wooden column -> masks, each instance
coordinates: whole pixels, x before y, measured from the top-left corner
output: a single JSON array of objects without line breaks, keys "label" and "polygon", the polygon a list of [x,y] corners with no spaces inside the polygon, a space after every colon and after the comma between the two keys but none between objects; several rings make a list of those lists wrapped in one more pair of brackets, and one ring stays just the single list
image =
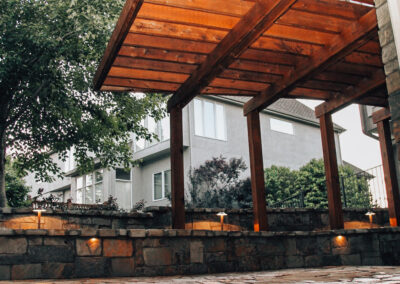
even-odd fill
[{"label": "wooden column", "polygon": [[265,195],[264,174],[261,137],[259,111],[251,111],[247,116],[248,137],[249,143],[250,163],[251,177],[252,195],[253,203],[254,225],[254,231],[266,231],[268,227],[267,223],[266,204]]},{"label": "wooden column", "polygon": [[172,229],[185,229],[185,219],[184,196],[184,171],[183,148],[182,116],[182,109],[179,107],[175,107],[170,110],[170,127],[171,135],[170,140],[171,162],[171,187],[172,185],[171,194],[172,218]]},{"label": "wooden column", "polygon": [[334,132],[331,114],[324,114],[320,116],[320,123],[324,162],[326,175],[326,182],[328,202],[329,213],[330,227],[332,229],[340,229],[344,228],[343,214],[342,209],[342,205],[340,193],[340,189],[338,169],[336,151],[335,147]]},{"label": "wooden column", "polygon": [[396,172],[396,167],[394,157],[394,153],[392,143],[391,133],[390,126],[390,111],[387,109],[383,109],[373,114],[373,120],[377,125],[379,137],[381,152],[384,175],[386,188],[388,205],[390,225],[393,227],[400,225],[400,202],[398,182]]}]

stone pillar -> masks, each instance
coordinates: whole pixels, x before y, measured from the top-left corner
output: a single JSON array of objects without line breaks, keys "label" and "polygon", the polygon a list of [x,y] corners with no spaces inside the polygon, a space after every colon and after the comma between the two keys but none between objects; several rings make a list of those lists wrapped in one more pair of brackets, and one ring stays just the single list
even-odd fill
[{"label": "stone pillar", "polygon": [[400,54],[400,26],[395,23],[400,23],[400,4],[395,0],[375,0],[376,9],[379,31],[379,38],[382,49],[382,58],[386,76],[387,76],[386,81],[389,97],[389,103],[393,125],[393,133],[397,144],[400,144],[400,71],[399,58],[398,54]]}]

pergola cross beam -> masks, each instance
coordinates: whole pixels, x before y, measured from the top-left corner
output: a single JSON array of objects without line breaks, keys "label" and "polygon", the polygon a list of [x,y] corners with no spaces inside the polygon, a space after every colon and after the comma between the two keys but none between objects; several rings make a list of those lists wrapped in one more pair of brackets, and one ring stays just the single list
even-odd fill
[{"label": "pergola cross beam", "polygon": [[315,109],[315,114],[317,118],[318,118],[325,114],[330,114],[343,108],[347,106],[356,100],[361,99],[364,95],[378,87],[386,83],[386,77],[383,70],[379,70],[369,79],[365,79],[360,82],[357,86],[352,86],[348,88],[342,93],[337,94],[334,98],[317,106]]},{"label": "pergola cross beam", "polygon": [[287,11],[296,0],[259,0],[254,5],[247,13],[223,39],[207,57],[201,65],[180,87],[168,102],[168,109],[170,111],[174,107],[178,105],[181,107],[185,106],[190,101],[217,76],[226,68],[262,34],[266,30],[284,13]]},{"label": "pergola cross beam", "polygon": [[331,39],[329,44],[321,47],[314,52],[310,58],[306,58],[298,63],[296,68],[285,76],[280,80],[270,86],[259,95],[247,102],[244,106],[244,114],[246,115],[252,111],[256,110],[260,111],[293,89],[298,82],[305,80],[310,77],[321,72],[367,42],[376,32],[377,23],[375,10],[372,10],[359,19],[343,29],[341,33]]}]

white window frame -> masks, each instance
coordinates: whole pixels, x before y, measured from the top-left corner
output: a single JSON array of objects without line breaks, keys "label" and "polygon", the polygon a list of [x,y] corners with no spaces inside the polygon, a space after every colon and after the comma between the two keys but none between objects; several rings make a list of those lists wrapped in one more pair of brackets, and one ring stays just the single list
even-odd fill
[{"label": "white window frame", "polygon": [[[170,125],[169,121],[170,117],[169,114],[161,120],[155,122],[157,126],[155,127],[160,130],[157,132],[159,133],[155,133],[160,140],[155,139],[151,142],[142,138],[136,141],[136,137],[134,137],[133,142],[133,150],[135,153],[144,150],[157,144],[160,143],[170,140],[170,136],[169,134],[169,138],[165,139],[164,136],[164,131],[162,125],[162,120],[164,119],[168,119],[168,127],[170,127]],[[148,128],[148,122],[151,117],[150,116],[146,116],[146,117],[142,122],[143,128],[144,126],[147,130]],[[138,150],[137,148],[137,144],[140,140],[144,140],[144,144],[143,149]]]},{"label": "white window frame", "polygon": [[[90,173],[80,176],[76,177],[75,181],[76,187],[76,202],[78,201],[77,198],[77,194],[78,190],[81,190],[82,194],[82,203],[79,204],[100,204],[98,203],[96,201],[96,188],[95,186],[101,183],[104,185],[104,171],[105,170],[101,169],[100,170],[96,170]],[[93,199],[93,203],[85,203],[86,197],[87,177],[89,174],[92,178],[92,182],[91,186],[93,187],[93,192],[92,197]],[[102,181],[100,182],[96,182],[96,175],[95,177],[96,172],[101,172],[102,176]],[[78,179],[82,177],[82,187],[78,189]],[[104,186],[103,187],[103,200],[100,201],[100,203],[104,200]]]},{"label": "white window frame", "polygon": [[74,155],[75,151],[74,147],[72,147],[67,151],[66,160],[64,162],[64,172],[67,173],[75,169],[75,157]]},{"label": "white window frame", "polygon": [[[211,100],[197,98],[193,100],[193,111],[194,131],[194,135],[200,137],[217,140],[220,141],[227,141],[227,129],[226,114],[226,110],[224,105],[220,103],[215,102]],[[210,103],[213,105],[214,122],[213,128],[214,126],[214,136],[212,137],[205,135],[205,125],[204,106],[205,102]],[[223,134],[224,138],[221,138],[223,139],[217,137],[217,126],[216,107],[217,105],[222,107],[224,121],[223,122],[224,131]],[[201,108],[202,130],[202,135],[196,133],[196,118],[195,113],[196,111],[195,106],[195,102],[196,100],[201,102]]]},{"label": "white window frame", "polygon": [[[271,118],[269,119],[270,123],[270,129],[273,131],[280,133],[294,136],[295,134],[294,124],[291,122],[284,120],[276,118]],[[291,132],[286,131],[275,128],[273,128],[273,121],[281,122],[282,123],[289,124],[291,127]]]},{"label": "white window frame", "polygon": [[[154,202],[159,201],[161,201],[167,199],[166,195],[165,194],[165,172],[170,171],[172,171],[169,169],[165,169],[167,170],[161,170],[163,171],[156,172],[152,174],[152,199]],[[162,189],[162,197],[159,199],[155,199],[155,190],[154,176],[157,174],[161,174],[162,180],[161,187],[162,185],[161,191]]]}]

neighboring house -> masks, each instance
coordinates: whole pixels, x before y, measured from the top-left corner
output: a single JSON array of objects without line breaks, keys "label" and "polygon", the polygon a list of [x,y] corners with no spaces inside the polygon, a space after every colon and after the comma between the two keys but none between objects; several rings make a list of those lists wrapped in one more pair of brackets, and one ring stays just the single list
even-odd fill
[{"label": "neighboring house", "polygon": [[[162,121],[156,122],[148,117],[143,123],[149,130],[158,134],[160,141],[149,142],[141,140],[137,141],[133,139],[134,160],[140,160],[140,166],[132,168],[130,172],[126,172],[122,169],[110,170],[98,170],[85,176],[76,176],[73,167],[73,156],[66,160],[65,167],[68,179],[45,185],[33,183],[32,176],[27,177],[28,184],[32,186],[34,194],[39,187],[44,187],[46,192],[62,192],[63,200],[71,197],[74,203],[87,203],[104,202],[110,194],[115,197],[121,208],[129,209],[138,201],[144,199],[147,206],[156,205],[166,205],[170,202],[165,198],[171,188],[170,183],[171,176],[170,163],[169,119],[165,117]],[[247,124],[246,119],[243,115],[243,105],[249,98],[243,97],[199,96],[183,109],[183,136],[185,175],[186,180],[190,168],[198,167],[207,160],[221,155],[227,158],[243,158],[249,168],[249,158]],[[313,110],[296,100],[281,99],[262,112],[260,116],[263,148],[264,168],[273,165],[285,166],[296,169],[307,163],[313,158],[322,158],[322,149],[319,123],[315,116]],[[337,148],[338,163],[342,165],[339,134],[345,130],[335,124],[335,136]],[[244,172],[243,178],[250,175],[249,169]]]}]

